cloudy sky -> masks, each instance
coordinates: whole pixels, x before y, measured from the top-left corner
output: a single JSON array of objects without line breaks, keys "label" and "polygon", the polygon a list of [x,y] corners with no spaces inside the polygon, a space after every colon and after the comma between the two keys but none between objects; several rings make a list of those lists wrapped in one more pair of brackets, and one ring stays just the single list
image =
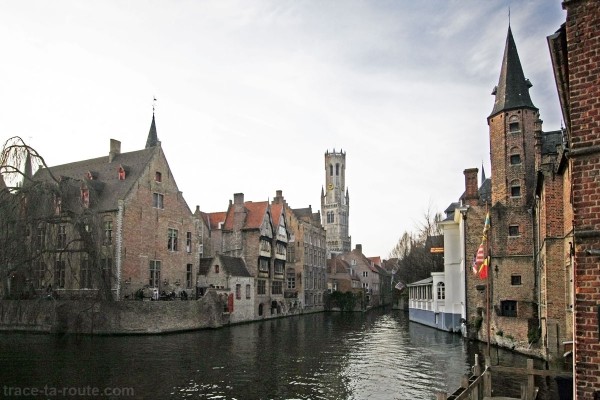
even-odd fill
[{"label": "cloudy sky", "polygon": [[335,149],[347,152],[346,182],[350,195],[350,230],[353,246],[360,242],[366,255],[386,258],[404,231],[414,231],[428,209],[441,212],[464,192],[464,169],[483,166],[490,177],[487,119],[493,105],[492,88],[497,84],[509,19],[526,76],[532,81],[531,98],[540,111],[546,131],[560,128],[561,119],[546,39],[566,19],[559,0],[378,0],[368,1],[348,0],[80,1],[15,1],[0,1],[0,141],[18,135],[38,150],[50,166],[107,155],[111,138],[122,141],[122,151],[139,150],[145,145],[152,115],[153,97],[157,97],[156,118],[158,134],[179,187],[192,210],[198,205],[205,212],[225,211],[234,193],[244,192],[246,200],[261,201],[271,199],[279,189],[292,207],[320,209],[320,193],[325,179],[324,152]]}]

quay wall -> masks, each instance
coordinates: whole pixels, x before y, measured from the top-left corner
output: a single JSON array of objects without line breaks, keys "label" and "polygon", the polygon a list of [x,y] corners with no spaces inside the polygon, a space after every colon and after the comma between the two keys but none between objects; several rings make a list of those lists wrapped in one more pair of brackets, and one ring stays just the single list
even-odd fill
[{"label": "quay wall", "polygon": [[229,314],[224,312],[224,304],[216,293],[210,293],[200,299],[191,301],[108,301],[40,299],[32,300],[0,300],[0,331],[13,331],[57,333],[100,334],[153,334],[221,327],[229,323]]}]

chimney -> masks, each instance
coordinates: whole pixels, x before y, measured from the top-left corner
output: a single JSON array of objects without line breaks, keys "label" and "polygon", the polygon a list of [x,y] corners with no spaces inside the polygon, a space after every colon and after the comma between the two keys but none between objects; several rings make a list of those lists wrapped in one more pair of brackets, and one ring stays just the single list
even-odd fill
[{"label": "chimney", "polygon": [[234,196],[234,204],[237,205],[243,205],[244,203],[244,194],[242,193],[235,193]]},{"label": "chimney", "polygon": [[274,205],[275,204],[278,204],[282,203],[283,196],[282,195],[282,190],[276,190],[276,195],[273,200]]},{"label": "chimney", "polygon": [[479,199],[478,190],[478,182],[477,178],[478,174],[478,169],[476,168],[464,169],[465,181],[465,196],[464,194],[465,203],[468,205],[474,206],[478,204]]},{"label": "chimney", "polygon": [[355,249],[362,254],[362,244],[356,244],[356,248]]},{"label": "chimney", "polygon": [[117,140],[113,139],[110,139],[109,164],[113,161],[115,157],[121,153],[121,142]]}]

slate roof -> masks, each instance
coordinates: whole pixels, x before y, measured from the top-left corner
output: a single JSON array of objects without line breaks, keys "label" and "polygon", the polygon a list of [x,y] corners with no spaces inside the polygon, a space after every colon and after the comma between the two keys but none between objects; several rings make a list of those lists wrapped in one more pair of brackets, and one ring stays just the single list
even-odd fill
[{"label": "slate roof", "polygon": [[148,148],[157,146],[159,142],[158,139],[154,113],[153,114],[151,125],[148,136],[145,148]]},{"label": "slate roof", "polygon": [[228,275],[239,277],[251,277],[243,259],[239,257],[234,257],[223,255],[217,255],[216,257],[202,258],[200,260],[199,271],[198,273],[202,275],[206,275],[212,265],[215,258],[218,259],[219,264]]},{"label": "slate roof", "polygon": [[543,132],[541,137],[542,141],[542,146],[541,151],[543,155],[554,154],[558,154],[558,150],[557,146],[562,145],[563,139],[562,131],[558,130],[557,131]]},{"label": "slate roof", "polygon": [[530,81],[525,78],[510,26],[509,26],[499,80],[498,85],[494,88],[495,102],[490,117],[507,110],[518,108],[529,108],[537,110],[531,100],[529,93],[529,89],[532,85]]},{"label": "slate roof", "polygon": [[[42,180],[51,180],[50,173],[56,178],[66,177],[84,182],[96,191],[97,197],[90,194],[93,209],[100,211],[109,211],[118,209],[118,200],[124,199],[144,172],[146,167],[160,147],[154,147],[141,150],[117,154],[110,163],[107,156],[65,164],[38,170],[33,179]],[[118,170],[122,166],[126,171],[126,180],[119,180]],[[96,176],[96,180],[90,180],[85,177],[88,172],[92,172]]]}]

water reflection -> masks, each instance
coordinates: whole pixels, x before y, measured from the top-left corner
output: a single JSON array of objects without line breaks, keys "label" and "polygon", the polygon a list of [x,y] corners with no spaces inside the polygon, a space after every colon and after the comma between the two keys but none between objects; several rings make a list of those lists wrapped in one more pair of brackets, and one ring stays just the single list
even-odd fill
[{"label": "water reflection", "polygon": [[[133,387],[136,398],[267,399],[414,399],[433,399],[438,390],[452,391],[459,385],[462,374],[467,373],[479,346],[463,341],[458,335],[449,334],[410,322],[404,313],[379,310],[363,314],[318,314],[292,317],[213,330],[158,336],[83,337],[16,334],[0,334],[0,380],[5,386],[110,387]],[[525,357],[499,350],[497,358],[504,364],[525,365]],[[519,383],[514,388],[518,397]]]}]

